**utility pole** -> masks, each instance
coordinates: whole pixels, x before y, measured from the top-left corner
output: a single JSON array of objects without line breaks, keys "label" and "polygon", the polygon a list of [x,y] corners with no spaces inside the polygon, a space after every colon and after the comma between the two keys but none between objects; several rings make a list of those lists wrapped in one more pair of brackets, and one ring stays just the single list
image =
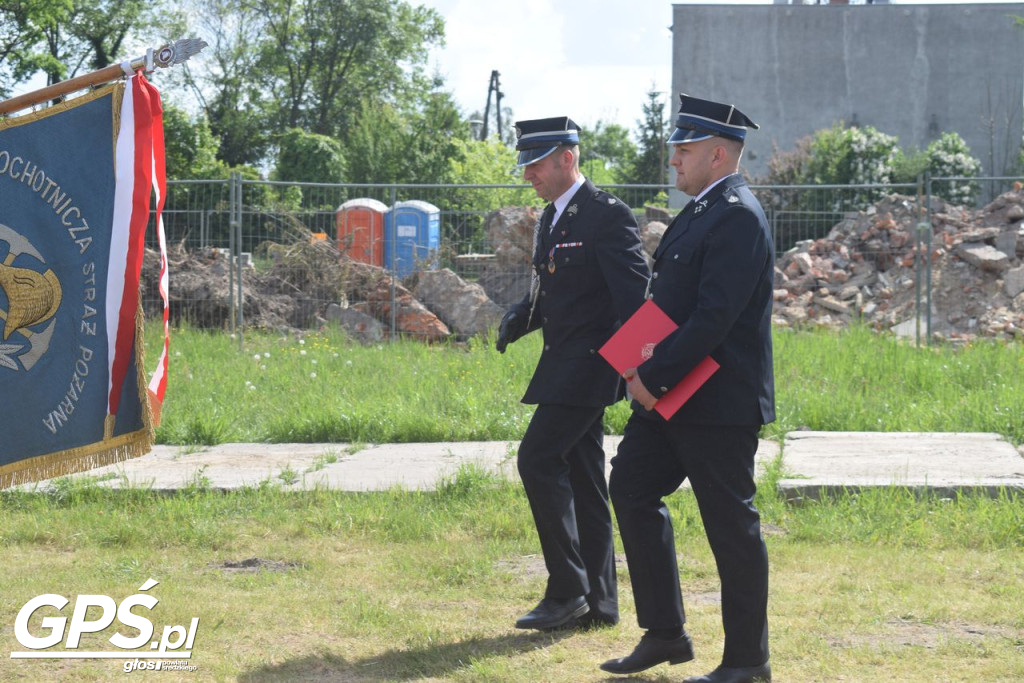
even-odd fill
[{"label": "utility pole", "polygon": [[499,74],[498,70],[492,70],[488,90],[483,121],[481,139],[486,140],[488,136],[489,117],[492,91],[495,95],[497,133],[500,140],[502,134],[501,111],[501,101],[503,94],[500,89]]}]

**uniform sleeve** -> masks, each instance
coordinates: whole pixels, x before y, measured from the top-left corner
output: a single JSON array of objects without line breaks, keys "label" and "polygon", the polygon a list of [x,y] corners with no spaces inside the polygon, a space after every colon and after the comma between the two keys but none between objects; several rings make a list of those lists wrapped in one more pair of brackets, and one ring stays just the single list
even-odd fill
[{"label": "uniform sleeve", "polygon": [[601,270],[612,296],[614,307],[620,323],[628,319],[642,304],[651,273],[643,254],[640,233],[632,213],[624,203],[617,202],[607,213],[606,219],[601,222],[601,233],[596,252]]}]

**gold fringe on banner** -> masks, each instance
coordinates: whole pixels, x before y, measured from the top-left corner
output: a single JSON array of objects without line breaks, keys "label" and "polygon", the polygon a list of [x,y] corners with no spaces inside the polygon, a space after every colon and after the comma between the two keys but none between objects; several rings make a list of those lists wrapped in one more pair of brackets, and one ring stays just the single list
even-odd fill
[{"label": "gold fringe on banner", "polygon": [[6,465],[0,467],[0,489],[21,484],[25,484],[84,471],[93,468],[120,462],[143,455],[151,450],[153,441],[151,431],[147,426],[137,431],[85,446],[31,458]]}]

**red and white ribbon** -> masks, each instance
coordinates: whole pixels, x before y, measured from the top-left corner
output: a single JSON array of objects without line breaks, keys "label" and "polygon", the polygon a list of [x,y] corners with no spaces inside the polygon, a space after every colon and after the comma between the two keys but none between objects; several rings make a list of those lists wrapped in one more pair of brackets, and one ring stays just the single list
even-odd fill
[{"label": "red and white ribbon", "polygon": [[166,242],[162,217],[166,188],[162,110],[159,93],[140,70],[131,79],[130,87],[125,88],[115,149],[115,192],[106,306],[108,345],[108,415],[116,415],[119,409],[122,390],[134,351],[140,275],[144,253],[145,230],[149,219],[151,192],[156,194],[156,223],[161,257],[160,292],[163,298],[164,346],[148,390],[154,422],[158,426],[166,387],[169,345]]}]

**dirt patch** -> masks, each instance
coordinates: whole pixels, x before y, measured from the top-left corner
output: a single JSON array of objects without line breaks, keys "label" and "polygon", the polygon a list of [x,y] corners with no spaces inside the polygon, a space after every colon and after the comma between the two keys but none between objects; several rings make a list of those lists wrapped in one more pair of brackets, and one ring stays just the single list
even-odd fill
[{"label": "dirt patch", "polygon": [[942,623],[928,623],[903,619],[893,619],[885,622],[882,632],[869,634],[855,634],[839,639],[830,640],[830,645],[836,648],[867,647],[922,647],[928,649],[933,649],[951,641],[963,641],[976,643],[995,638],[1022,639],[1024,633],[1008,627],[969,624],[960,622]]},{"label": "dirt patch", "polygon": [[228,560],[221,563],[211,564],[212,568],[224,571],[240,573],[255,573],[261,571],[267,571],[282,572],[294,569],[300,569],[304,567],[301,563],[262,559],[263,558],[254,557],[243,560],[237,561]]},{"label": "dirt patch", "polygon": [[519,576],[525,579],[543,578],[547,576],[547,570],[542,556],[538,555],[527,555],[514,558],[501,560],[495,562],[494,568],[498,571]]}]

